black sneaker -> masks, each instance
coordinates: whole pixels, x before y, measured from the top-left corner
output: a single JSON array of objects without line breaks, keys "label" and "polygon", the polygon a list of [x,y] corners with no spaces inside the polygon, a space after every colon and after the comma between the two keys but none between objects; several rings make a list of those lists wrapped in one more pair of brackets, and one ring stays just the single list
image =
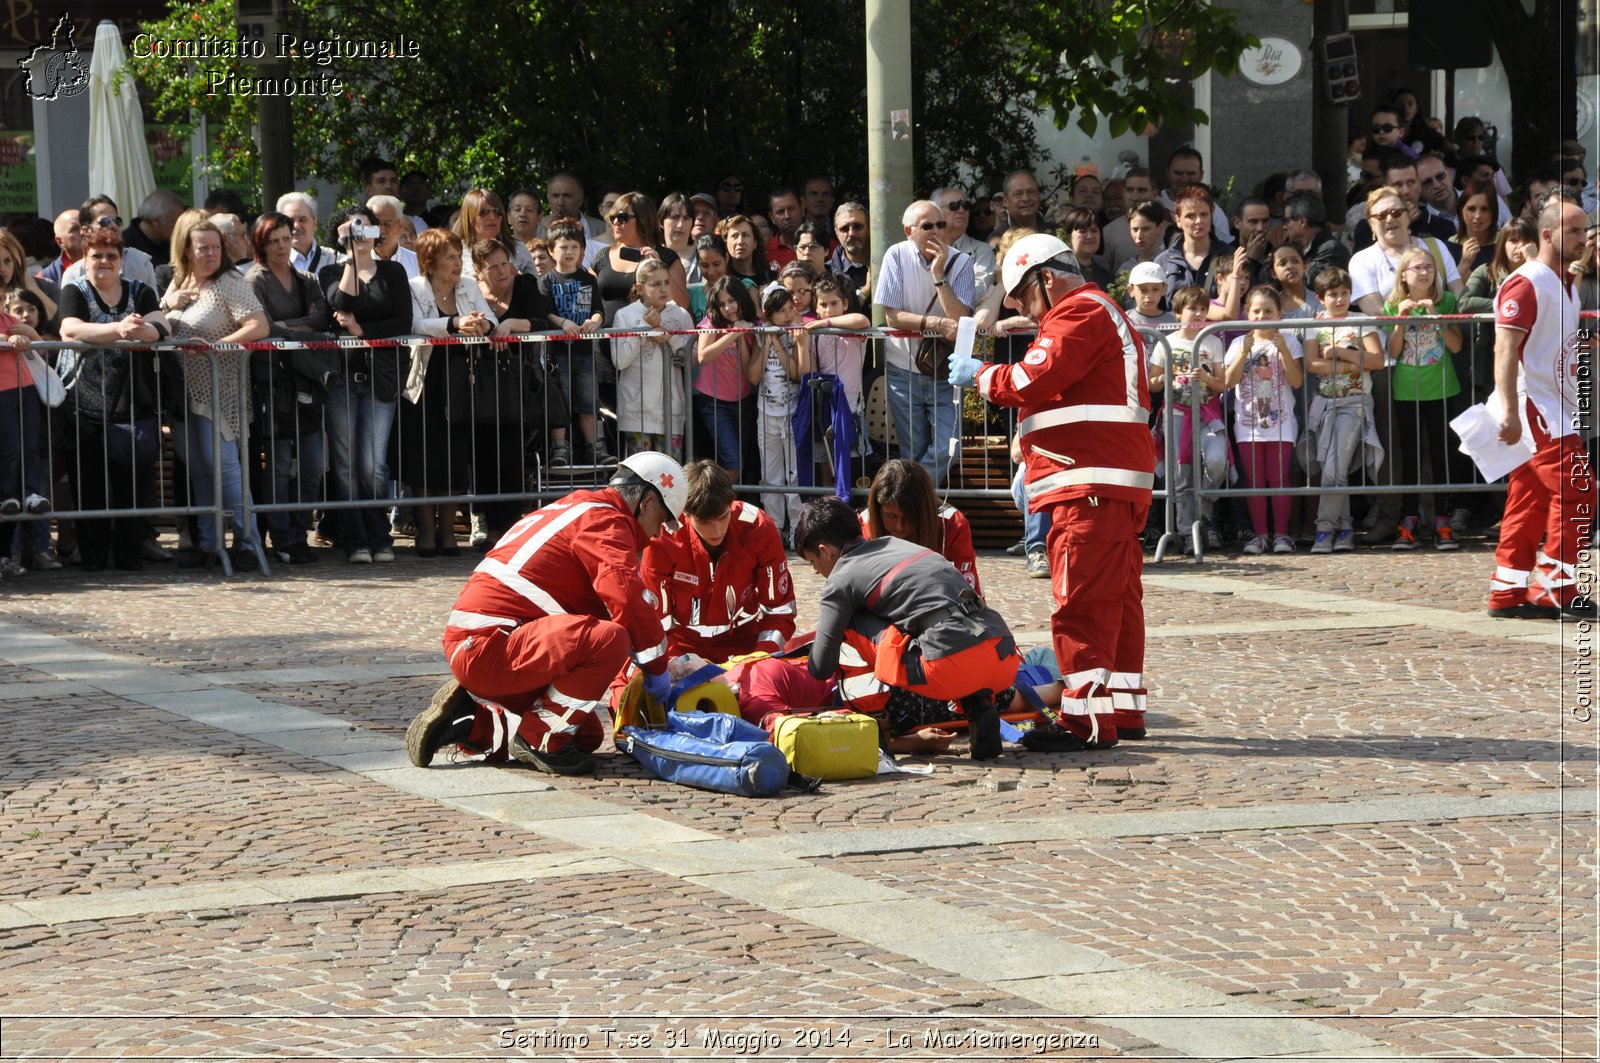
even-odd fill
[{"label": "black sneaker", "polygon": [[1594,598],[1586,595],[1578,595],[1571,601],[1562,606],[1560,612],[1564,615],[1583,620],[1593,620],[1600,619],[1600,611]]},{"label": "black sneaker", "polygon": [[305,542],[298,542],[290,545],[282,550],[283,557],[290,565],[301,565],[315,563],[319,560],[317,556]]},{"label": "black sneaker", "polygon": [[1051,753],[1107,749],[1111,748],[1116,742],[1091,742],[1068,730],[1051,723],[1037,726],[1025,733],[1022,740],[1024,746],[1031,751]]},{"label": "black sneaker", "polygon": [[1562,610],[1554,605],[1540,605],[1529,602],[1524,602],[1513,606],[1497,608],[1490,608],[1486,611],[1490,617],[1500,619],[1521,619],[1554,620],[1561,616]]},{"label": "black sneaker", "polygon": [[549,774],[569,776],[591,774],[596,768],[596,758],[572,745],[550,752],[535,750],[519,735],[513,735],[509,744],[509,750],[512,757],[538,770]]},{"label": "black sneaker", "polygon": [[412,720],[406,732],[406,748],[411,763],[418,767],[427,767],[440,749],[466,740],[470,734],[475,714],[474,702],[458,681],[452,679],[445,682],[436,692],[429,706]]}]

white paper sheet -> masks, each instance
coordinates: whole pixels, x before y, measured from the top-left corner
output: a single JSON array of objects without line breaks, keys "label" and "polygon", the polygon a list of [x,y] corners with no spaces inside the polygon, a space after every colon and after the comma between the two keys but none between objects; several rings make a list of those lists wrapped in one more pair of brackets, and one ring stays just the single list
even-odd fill
[{"label": "white paper sheet", "polygon": [[1493,393],[1482,403],[1473,405],[1451,421],[1450,425],[1461,440],[1459,450],[1470,457],[1486,480],[1493,482],[1507,475],[1532,458],[1534,451],[1534,443],[1525,423],[1522,438],[1515,444],[1506,444],[1500,441],[1499,434],[1503,407],[1498,393]]}]

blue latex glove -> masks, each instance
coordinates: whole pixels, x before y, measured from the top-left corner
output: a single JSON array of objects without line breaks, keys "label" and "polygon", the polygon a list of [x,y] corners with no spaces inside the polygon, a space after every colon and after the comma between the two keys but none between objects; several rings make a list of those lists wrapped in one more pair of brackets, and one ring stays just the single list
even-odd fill
[{"label": "blue latex glove", "polygon": [[983,363],[976,359],[969,356],[963,356],[953,351],[948,360],[949,376],[949,382],[955,386],[970,387],[974,385],[979,371],[982,367]]},{"label": "blue latex glove", "polygon": [[666,669],[658,673],[643,672],[643,684],[645,692],[658,703],[664,703],[669,695],[672,683]]}]

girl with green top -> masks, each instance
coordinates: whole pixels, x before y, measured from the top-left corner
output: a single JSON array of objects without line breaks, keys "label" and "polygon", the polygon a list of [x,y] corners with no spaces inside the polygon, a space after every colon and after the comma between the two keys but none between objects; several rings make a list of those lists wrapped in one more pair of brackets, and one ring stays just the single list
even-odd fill
[{"label": "girl with green top", "polygon": [[[1388,335],[1387,352],[1392,361],[1393,437],[1401,452],[1402,481],[1419,485],[1423,454],[1428,457],[1433,480],[1455,484],[1468,470],[1451,438],[1447,403],[1462,390],[1449,355],[1460,351],[1464,340],[1458,326],[1436,322],[1396,325]],[[1403,252],[1397,265],[1396,283],[1384,307],[1385,316],[1444,315],[1456,313],[1456,297],[1446,290],[1431,253],[1420,247]],[[1419,509],[1417,492],[1402,495],[1403,517],[1393,549],[1413,550],[1418,542]],[[1447,493],[1436,493],[1435,544],[1440,551],[1457,549],[1450,525],[1452,497]]]}]

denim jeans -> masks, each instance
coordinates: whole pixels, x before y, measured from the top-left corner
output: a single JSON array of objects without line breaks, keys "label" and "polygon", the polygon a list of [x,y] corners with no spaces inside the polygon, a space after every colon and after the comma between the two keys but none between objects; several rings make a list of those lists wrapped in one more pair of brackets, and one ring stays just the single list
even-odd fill
[{"label": "denim jeans", "polygon": [[952,385],[938,383],[928,376],[890,364],[885,370],[890,409],[902,457],[916,461],[927,469],[936,485],[942,483],[953,461],[951,446],[957,431],[956,389]]},{"label": "denim jeans", "polygon": [[[342,374],[331,380],[326,415],[331,498],[338,501],[386,499],[389,495],[388,445],[396,413],[396,402],[375,399],[370,381],[357,382]],[[392,543],[386,509],[382,505],[340,510],[338,536],[347,555],[358,549],[388,548]]]},{"label": "denim jeans", "polygon": [[316,430],[297,435],[279,435],[270,441],[268,451],[271,456],[269,476],[270,490],[266,498],[256,500],[274,503],[304,503],[307,508],[303,510],[273,510],[261,515],[271,534],[272,545],[278,549],[306,542],[311,525],[311,506],[319,501],[326,460],[322,431]]},{"label": "denim jeans", "polygon": [[[190,410],[185,420],[188,466],[195,505],[208,506],[213,505],[217,464],[213,456],[213,424],[212,419]],[[232,511],[231,522],[236,546],[256,537],[252,534],[247,535],[244,523],[242,473],[239,452],[239,441],[222,438],[221,445],[222,500],[224,507]],[[223,547],[214,510],[198,514],[199,549],[206,552],[215,551]]]},{"label": "denim jeans", "polygon": [[1039,512],[1031,512],[1024,488],[1024,468],[1019,466],[1012,481],[1012,491],[1015,504],[1024,519],[1024,533],[1025,553],[1030,554],[1045,551],[1047,537],[1051,524],[1050,511],[1046,508]]}]

